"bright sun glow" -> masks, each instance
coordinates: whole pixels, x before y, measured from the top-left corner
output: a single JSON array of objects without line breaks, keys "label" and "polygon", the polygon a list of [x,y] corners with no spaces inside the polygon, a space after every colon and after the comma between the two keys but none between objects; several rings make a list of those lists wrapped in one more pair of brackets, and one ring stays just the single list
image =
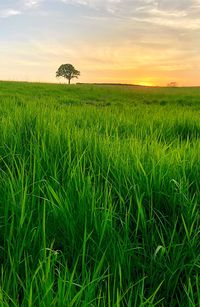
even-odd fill
[{"label": "bright sun glow", "polygon": [[154,86],[156,85],[150,82],[140,82],[136,84],[139,84],[137,85],[144,86]]}]

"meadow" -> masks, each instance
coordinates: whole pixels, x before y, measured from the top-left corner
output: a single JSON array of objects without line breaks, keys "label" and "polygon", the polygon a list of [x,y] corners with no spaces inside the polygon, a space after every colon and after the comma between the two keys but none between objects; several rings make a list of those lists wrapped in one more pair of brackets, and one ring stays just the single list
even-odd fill
[{"label": "meadow", "polygon": [[0,278],[0,306],[68,306],[131,307],[154,306],[200,306],[200,141],[200,88],[156,88],[112,86],[43,84],[6,82],[0,82],[0,261],[1,265]]}]

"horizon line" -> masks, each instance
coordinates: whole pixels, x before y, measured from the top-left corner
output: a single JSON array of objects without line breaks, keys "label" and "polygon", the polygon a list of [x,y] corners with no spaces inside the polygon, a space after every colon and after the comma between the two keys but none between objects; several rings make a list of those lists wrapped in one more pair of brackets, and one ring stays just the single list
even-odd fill
[{"label": "horizon line", "polygon": [[[167,84],[165,85],[146,85],[141,83],[141,84],[128,83],[110,82],[77,82],[69,85],[94,85],[117,86],[124,86],[137,87],[156,88],[200,88],[200,85],[186,85],[168,86]],[[59,82],[43,81],[36,81],[18,80],[0,80],[0,82],[20,83],[26,83],[45,84],[66,85],[68,85],[68,83],[62,82],[64,83]]]}]

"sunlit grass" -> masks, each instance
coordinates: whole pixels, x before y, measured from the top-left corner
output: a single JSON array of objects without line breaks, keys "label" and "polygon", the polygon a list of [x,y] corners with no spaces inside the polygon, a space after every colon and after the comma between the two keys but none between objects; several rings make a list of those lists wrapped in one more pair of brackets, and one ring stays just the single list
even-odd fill
[{"label": "sunlit grass", "polygon": [[179,306],[200,306],[199,275],[200,262],[199,221],[200,186],[199,181],[200,91],[196,89],[155,89],[119,87],[71,86],[16,83],[0,83],[0,231],[0,257],[1,263],[0,302],[2,306]]}]

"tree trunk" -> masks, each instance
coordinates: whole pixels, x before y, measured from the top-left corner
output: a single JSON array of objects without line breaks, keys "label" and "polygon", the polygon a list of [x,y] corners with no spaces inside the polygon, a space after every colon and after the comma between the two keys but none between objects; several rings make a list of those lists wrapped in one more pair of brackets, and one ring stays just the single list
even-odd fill
[{"label": "tree trunk", "polygon": [[69,86],[70,84],[71,79],[69,77],[68,82]]}]

